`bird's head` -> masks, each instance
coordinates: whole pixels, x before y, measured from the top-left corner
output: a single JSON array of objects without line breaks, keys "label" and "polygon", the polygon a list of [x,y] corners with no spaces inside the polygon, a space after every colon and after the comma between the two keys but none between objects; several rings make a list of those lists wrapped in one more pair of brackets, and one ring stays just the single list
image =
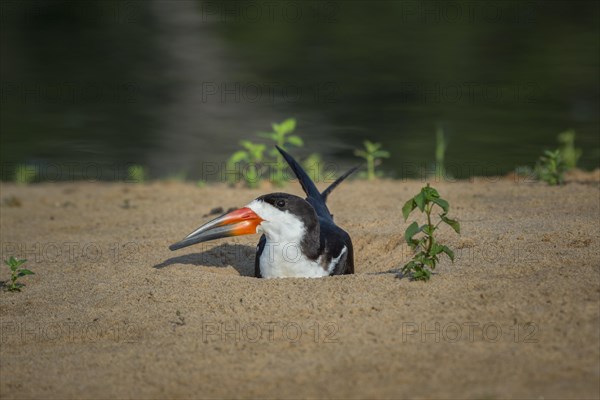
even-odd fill
[{"label": "bird's head", "polygon": [[264,233],[269,240],[277,242],[295,242],[299,243],[307,232],[314,232],[318,225],[318,220],[314,208],[305,200],[297,196],[284,193],[273,193],[259,197],[243,207],[216,218],[203,225],[188,235],[181,241],[170,246],[170,250],[175,250],[195,244],[220,238],[259,233]]}]

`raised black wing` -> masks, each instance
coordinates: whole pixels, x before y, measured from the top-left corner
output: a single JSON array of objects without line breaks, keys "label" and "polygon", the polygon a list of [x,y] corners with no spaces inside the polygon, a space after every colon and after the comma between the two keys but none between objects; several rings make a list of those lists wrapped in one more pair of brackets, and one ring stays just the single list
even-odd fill
[{"label": "raised black wing", "polygon": [[312,180],[297,161],[288,153],[278,146],[275,146],[282,155],[298,179],[303,189],[307,196],[306,200],[312,205],[318,216],[327,220],[333,221],[332,215],[327,207],[326,202],[328,195],[345,179],[358,169],[358,167],[353,168],[340,177],[321,193],[318,190]]}]

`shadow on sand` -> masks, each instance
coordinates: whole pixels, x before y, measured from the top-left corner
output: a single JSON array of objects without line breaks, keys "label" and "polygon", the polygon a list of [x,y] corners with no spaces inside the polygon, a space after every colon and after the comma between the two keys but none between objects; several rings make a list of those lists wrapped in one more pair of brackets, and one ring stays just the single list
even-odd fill
[{"label": "shadow on sand", "polygon": [[231,266],[236,269],[241,276],[254,276],[254,265],[256,248],[252,246],[233,244],[223,244],[199,253],[186,254],[170,258],[152,268],[161,269],[174,264],[184,264],[198,266],[223,267]]}]

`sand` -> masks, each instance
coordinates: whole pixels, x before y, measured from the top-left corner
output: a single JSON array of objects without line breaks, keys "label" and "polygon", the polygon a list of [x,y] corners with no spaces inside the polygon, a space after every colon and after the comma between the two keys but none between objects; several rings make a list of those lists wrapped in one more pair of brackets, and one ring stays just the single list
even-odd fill
[{"label": "sand", "polygon": [[[46,183],[24,186],[1,184],[1,256],[28,257],[27,266],[37,274],[22,279],[26,286],[21,293],[0,292],[0,397],[7,398],[85,399],[110,398],[486,398],[598,398],[600,394],[600,231],[600,172],[573,174],[562,188],[510,178],[478,178],[468,181],[432,183],[451,204],[451,214],[462,222],[462,236],[444,227],[439,239],[457,251],[455,264],[444,258],[429,283],[397,279],[395,272],[411,257],[402,235],[408,224],[401,218],[401,206],[425,183],[421,181],[351,181],[340,186],[328,201],[338,223],[353,236],[357,274],[331,278],[261,280],[252,277],[256,235],[220,240],[172,252],[166,248],[209,219],[210,209],[242,206],[265,191],[215,185],[200,189],[189,183],[161,182],[139,185],[120,183]],[[290,184],[285,190],[300,195],[298,184]],[[8,280],[8,268],[1,269],[0,280]]]}]

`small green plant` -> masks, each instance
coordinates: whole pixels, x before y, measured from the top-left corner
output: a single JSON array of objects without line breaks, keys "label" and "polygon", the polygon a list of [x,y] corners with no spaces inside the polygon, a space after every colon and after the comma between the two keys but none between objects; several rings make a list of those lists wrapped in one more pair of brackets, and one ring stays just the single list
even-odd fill
[{"label": "small green plant", "polygon": [[533,168],[525,166],[517,167],[514,172],[520,177],[534,177],[535,179],[543,181],[552,186],[556,185],[560,185],[564,183],[564,174],[569,170],[575,168],[582,153],[581,149],[575,147],[575,130],[568,130],[561,133],[557,136],[557,140],[560,144],[558,149],[552,151],[547,149],[538,160]]},{"label": "small green plant", "polygon": [[381,149],[381,143],[374,143],[368,140],[363,141],[364,149],[356,149],[354,153],[357,156],[362,158],[366,160],[367,164],[367,180],[374,180],[377,175],[375,171],[375,167],[380,164],[382,158],[390,158],[390,152]]},{"label": "small green plant", "polygon": [[564,174],[568,168],[567,167],[562,157],[560,150],[559,149],[552,151],[546,150],[537,163],[535,169],[536,175],[538,179],[543,181],[552,186],[564,184]]},{"label": "small green plant", "polygon": [[[266,149],[266,145],[243,140],[239,143],[244,149],[235,152],[228,160],[228,169],[231,171],[236,170],[235,165],[244,166],[244,169],[240,171],[243,179],[248,187],[253,188],[258,187],[263,177],[264,161],[264,153]],[[231,184],[236,181],[238,177],[227,174]]]},{"label": "small green plant", "polygon": [[442,180],[446,175],[445,167],[444,163],[447,146],[443,129],[440,125],[436,132],[436,144],[435,157],[436,161],[435,168],[435,175],[436,181]]},{"label": "small green plant", "polygon": [[[227,166],[229,171],[239,171],[235,166],[244,165],[244,170],[242,176],[248,187],[253,188],[258,187],[261,181],[265,176],[265,168],[269,165],[273,165],[273,170],[270,177],[273,183],[277,186],[283,186],[285,182],[283,171],[287,165],[282,156],[273,145],[268,154],[271,158],[265,156],[266,145],[245,140],[239,143],[244,149],[236,152],[228,159]],[[292,134],[296,127],[296,119],[290,118],[280,123],[272,123],[273,132],[261,132],[257,134],[260,137],[272,140],[275,144],[284,149],[289,145],[298,146],[303,146],[303,140],[297,135]],[[232,184],[237,182],[239,174],[235,174],[227,173],[228,182]]]},{"label": "small green plant", "polygon": [[[272,123],[273,132],[264,132],[258,133],[258,136],[274,141],[276,145],[285,150],[288,145],[300,147],[304,145],[303,140],[297,135],[292,134],[296,127],[296,120],[293,118],[289,118],[279,124],[275,123]],[[273,183],[277,186],[283,186],[285,182],[283,172],[286,165],[282,156],[273,145],[273,148],[269,151],[269,155],[275,159],[274,171],[271,177]]]},{"label": "small green plant", "polygon": [[14,174],[14,180],[17,184],[22,185],[26,185],[33,182],[36,178],[38,174],[35,165],[21,164],[16,166]]},{"label": "small green plant", "polygon": [[[427,223],[421,226],[415,221],[405,230],[405,239],[409,246],[418,251],[409,262],[402,267],[401,271],[403,275],[411,275],[412,280],[421,280],[426,281],[430,279],[431,273],[435,268],[439,260],[439,254],[445,253],[454,263],[454,252],[446,246],[439,243],[434,235],[439,226],[442,222],[450,226],[456,233],[460,234],[460,226],[459,222],[447,216],[449,209],[449,204],[446,200],[442,199],[436,189],[427,184],[418,194],[405,203],[402,209],[405,222],[413,210],[417,208],[426,214],[427,219]],[[432,218],[432,213],[435,206],[439,207],[442,211],[439,215],[439,221],[434,225]]]},{"label": "small green plant", "polygon": [[557,139],[560,144],[559,149],[561,157],[567,169],[572,169],[576,167],[578,161],[581,156],[582,152],[580,148],[575,148],[574,144],[575,138],[575,130],[568,130],[563,132],[558,135]]},{"label": "small green plant", "polygon": [[28,275],[33,275],[34,273],[28,269],[22,268],[18,268],[22,265],[28,260],[22,259],[20,260],[12,256],[8,260],[4,260],[5,264],[10,268],[11,272],[11,279],[10,283],[7,287],[7,290],[12,292],[21,290],[21,287],[26,286],[16,280],[19,278]]},{"label": "small green plant", "polygon": [[128,182],[137,183],[144,183],[146,180],[147,176],[146,171],[144,167],[140,165],[133,165],[129,166],[127,171],[128,175]]}]

